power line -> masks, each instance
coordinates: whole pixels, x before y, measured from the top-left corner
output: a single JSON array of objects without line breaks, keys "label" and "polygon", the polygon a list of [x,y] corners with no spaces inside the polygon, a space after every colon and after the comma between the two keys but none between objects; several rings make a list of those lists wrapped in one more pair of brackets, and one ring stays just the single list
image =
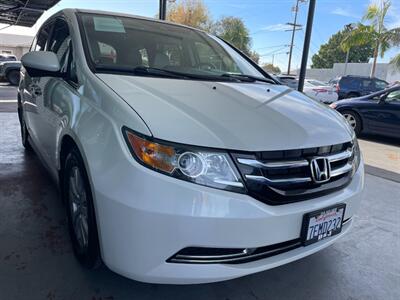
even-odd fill
[{"label": "power line", "polygon": [[291,64],[293,49],[294,40],[295,36],[295,32],[300,29],[301,29],[302,25],[301,24],[297,24],[297,19],[299,8],[299,3],[301,2],[303,3],[307,0],[296,0],[296,4],[292,9],[293,12],[294,10],[294,22],[292,23],[288,23],[286,24],[292,26],[292,33],[290,46],[288,64],[288,68],[287,73],[289,76],[290,72]]},{"label": "power line", "polygon": [[254,49],[255,50],[267,49],[274,48],[282,47],[286,47],[290,46],[286,44],[282,44],[280,45],[270,46],[262,47]]}]

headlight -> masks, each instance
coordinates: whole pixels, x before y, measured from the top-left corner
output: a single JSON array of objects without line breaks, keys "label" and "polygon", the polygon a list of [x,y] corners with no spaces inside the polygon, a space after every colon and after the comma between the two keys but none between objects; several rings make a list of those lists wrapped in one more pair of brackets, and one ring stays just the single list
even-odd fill
[{"label": "headlight", "polygon": [[239,174],[230,157],[227,152],[216,150],[211,150],[198,147],[194,147],[161,141],[154,141],[150,138],[136,133],[124,127],[123,132],[124,136],[132,155],[138,162],[147,167],[154,170],[176,178],[211,187],[221,189],[238,192],[244,192],[244,186]]},{"label": "headlight", "polygon": [[336,109],[337,105],[337,103],[332,103],[329,105],[332,109]]},{"label": "headlight", "polygon": [[361,154],[357,138],[356,138],[354,134],[353,141],[353,160],[352,162],[353,166],[352,175],[354,175],[356,171],[357,171],[360,164],[361,158]]}]

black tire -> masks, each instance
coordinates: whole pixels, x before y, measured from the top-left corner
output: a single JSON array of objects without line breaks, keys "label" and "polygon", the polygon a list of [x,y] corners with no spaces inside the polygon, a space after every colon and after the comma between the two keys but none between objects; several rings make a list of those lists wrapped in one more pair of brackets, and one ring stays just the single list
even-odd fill
[{"label": "black tire", "polygon": [[[66,207],[69,231],[75,256],[81,265],[89,269],[95,269],[101,266],[102,262],[101,259],[95,213],[93,203],[93,199],[87,173],[83,163],[82,157],[77,149],[73,147],[65,158],[62,177],[62,192]],[[78,169],[82,184],[81,189],[85,196],[86,206],[86,226],[87,230],[86,245],[80,233],[78,234],[75,226],[78,226],[78,222],[82,224],[83,221],[77,221],[78,217],[73,218],[73,211],[82,210],[76,206],[74,209],[73,202],[75,205],[73,192],[71,190],[71,177]],[[83,204],[84,200],[78,200]]]},{"label": "black tire", "polygon": [[32,148],[29,142],[29,133],[24,119],[23,112],[21,108],[18,108],[18,113],[20,124],[21,138],[21,142],[25,149],[25,150],[30,151],[32,151]]},{"label": "black tire", "polygon": [[19,84],[20,78],[20,72],[17,70],[12,70],[8,72],[6,76],[7,79],[10,84],[15,86]]},{"label": "black tire", "polygon": [[348,111],[342,111],[341,113],[346,119],[349,122],[353,129],[357,136],[358,135],[361,133],[362,129],[362,122],[359,116],[356,112],[347,110]]}]

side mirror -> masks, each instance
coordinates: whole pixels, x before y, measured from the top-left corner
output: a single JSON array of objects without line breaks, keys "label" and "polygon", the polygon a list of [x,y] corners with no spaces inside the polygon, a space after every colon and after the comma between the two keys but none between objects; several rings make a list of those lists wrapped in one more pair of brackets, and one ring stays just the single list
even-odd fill
[{"label": "side mirror", "polygon": [[53,77],[61,77],[60,68],[60,63],[55,53],[47,51],[32,51],[34,52],[29,52],[22,56],[21,62],[24,67],[29,75],[29,76],[34,77],[46,77],[44,76]]},{"label": "side mirror", "polygon": [[384,94],[379,97],[378,104],[385,104],[385,100],[387,95],[385,94]]}]

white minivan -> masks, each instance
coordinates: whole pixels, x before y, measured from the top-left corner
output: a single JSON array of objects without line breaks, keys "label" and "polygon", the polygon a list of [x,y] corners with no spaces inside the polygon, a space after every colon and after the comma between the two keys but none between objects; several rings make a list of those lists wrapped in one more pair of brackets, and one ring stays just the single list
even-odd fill
[{"label": "white minivan", "polygon": [[66,9],[49,18],[40,29],[28,53],[22,59],[23,66],[18,94],[18,108],[23,144],[27,150],[34,149],[58,183],[65,203],[73,248],[77,259],[87,268],[95,268],[103,262],[110,269],[129,278],[145,282],[186,284],[221,281],[269,269],[301,258],[325,248],[349,231],[360,202],[364,178],[364,169],[357,140],[352,129],[337,112],[300,93],[277,82],[241,52],[219,38],[192,28],[141,17],[95,11]]}]

